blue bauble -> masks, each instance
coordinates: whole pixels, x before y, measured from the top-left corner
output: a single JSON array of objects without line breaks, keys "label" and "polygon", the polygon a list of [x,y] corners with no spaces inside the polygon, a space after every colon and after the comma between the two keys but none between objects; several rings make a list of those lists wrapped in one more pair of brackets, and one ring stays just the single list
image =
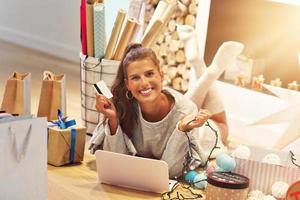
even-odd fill
[{"label": "blue bauble", "polygon": [[226,172],[232,172],[236,166],[236,164],[235,159],[226,154],[222,153],[224,154],[219,154],[216,158],[216,162],[218,167],[222,169]]},{"label": "blue bauble", "polygon": [[188,171],[185,176],[184,178],[186,182],[187,181],[189,183],[193,183],[193,181],[195,177],[198,173],[196,171],[192,170],[190,171]]},{"label": "blue bauble", "polygon": [[218,172],[229,172],[223,169],[218,166],[216,166],[215,171]]},{"label": "blue bauble", "polygon": [[194,179],[194,183],[195,187],[199,188],[200,189],[205,189],[207,185],[207,181],[205,180],[207,180],[207,176],[206,175],[201,173],[202,174],[197,174]]}]

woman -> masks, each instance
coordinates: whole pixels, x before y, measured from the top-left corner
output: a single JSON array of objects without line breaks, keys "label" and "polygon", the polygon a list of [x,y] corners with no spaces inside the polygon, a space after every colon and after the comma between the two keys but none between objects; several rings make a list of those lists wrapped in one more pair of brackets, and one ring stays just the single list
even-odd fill
[{"label": "woman", "polygon": [[[206,160],[198,140],[197,142],[199,130],[206,132],[211,132],[210,128],[202,125],[208,120],[210,115],[207,111],[203,110],[198,111],[197,106],[190,100],[181,94],[171,89],[162,89],[163,73],[159,66],[159,62],[154,52],[150,49],[144,48],[139,44],[133,44],[126,49],[118,70],[116,79],[112,88],[113,97],[111,100],[106,98],[102,95],[97,94],[96,99],[96,109],[105,116],[106,120],[98,125],[95,130],[91,140],[92,144],[90,148],[93,152],[99,148],[110,151],[127,154],[137,155],[149,158],[161,159],[167,162],[169,167],[169,174],[171,178],[181,175],[185,156],[188,151],[188,137],[183,133],[188,132],[189,140],[196,146],[192,150],[193,159],[188,165],[198,166]],[[215,124],[213,128],[218,128]]]}]

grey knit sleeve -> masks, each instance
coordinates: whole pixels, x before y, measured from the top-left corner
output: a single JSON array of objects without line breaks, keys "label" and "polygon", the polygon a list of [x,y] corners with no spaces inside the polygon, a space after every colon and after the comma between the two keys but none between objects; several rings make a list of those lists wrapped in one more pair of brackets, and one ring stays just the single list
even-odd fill
[{"label": "grey knit sleeve", "polygon": [[93,133],[93,135],[90,141],[90,146],[89,148],[92,154],[96,151],[96,150],[101,149],[118,153],[135,155],[136,154],[136,150],[132,142],[125,133],[124,133],[119,125],[118,126],[116,133],[113,135],[111,135],[110,130],[108,123],[108,119],[103,122],[104,123],[98,124]]}]

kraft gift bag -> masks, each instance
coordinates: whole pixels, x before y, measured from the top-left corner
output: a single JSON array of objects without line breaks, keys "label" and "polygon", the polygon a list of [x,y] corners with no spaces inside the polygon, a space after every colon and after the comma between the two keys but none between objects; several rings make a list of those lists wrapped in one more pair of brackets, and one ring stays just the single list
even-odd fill
[{"label": "kraft gift bag", "polygon": [[0,200],[7,200],[40,199],[47,199],[47,123],[46,118],[33,118],[30,116],[25,116],[15,117],[10,116],[0,119],[0,131],[1,129],[0,139]]},{"label": "kraft gift bag", "polygon": [[51,72],[45,70],[44,74],[39,102],[37,117],[47,117],[48,121],[49,121],[57,119],[57,109],[61,110],[62,113],[65,117],[66,113],[66,79],[64,74],[56,75]]},{"label": "kraft gift bag", "polygon": [[10,76],[6,83],[5,88],[1,109],[6,111],[7,113],[23,115],[27,115],[31,114],[31,103],[30,92],[31,74],[29,73],[24,73],[14,72],[11,77]]}]

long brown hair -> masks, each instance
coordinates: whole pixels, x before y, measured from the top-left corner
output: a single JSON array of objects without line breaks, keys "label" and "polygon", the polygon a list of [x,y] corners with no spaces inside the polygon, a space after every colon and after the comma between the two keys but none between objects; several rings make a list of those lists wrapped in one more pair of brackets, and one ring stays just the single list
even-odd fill
[{"label": "long brown hair", "polygon": [[128,45],[124,53],[117,72],[116,78],[112,87],[113,99],[112,97],[113,102],[116,107],[118,115],[119,123],[123,131],[131,138],[134,127],[135,129],[135,124],[137,121],[138,116],[137,111],[137,103],[134,98],[130,99],[126,98],[127,86],[126,88],[125,79],[127,79],[127,68],[130,63],[147,58],[150,58],[159,69],[159,61],[156,56],[154,52],[149,48],[143,48],[141,44],[136,43]]}]

